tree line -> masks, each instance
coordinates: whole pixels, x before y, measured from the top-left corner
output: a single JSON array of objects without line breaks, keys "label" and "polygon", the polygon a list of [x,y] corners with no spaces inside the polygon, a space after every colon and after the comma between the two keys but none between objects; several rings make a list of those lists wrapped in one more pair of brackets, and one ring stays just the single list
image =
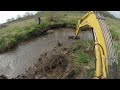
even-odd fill
[{"label": "tree line", "polygon": [[26,12],[22,17],[19,15],[18,14],[16,18],[11,17],[13,18],[9,19],[8,20],[7,18],[6,23],[0,24],[0,29],[8,26],[9,23],[22,21],[25,20],[30,19],[35,16],[32,14],[34,13]]}]

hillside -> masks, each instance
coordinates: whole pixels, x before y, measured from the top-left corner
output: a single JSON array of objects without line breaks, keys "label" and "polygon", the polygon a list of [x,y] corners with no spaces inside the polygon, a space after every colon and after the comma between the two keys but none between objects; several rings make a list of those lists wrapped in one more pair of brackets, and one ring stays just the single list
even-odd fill
[{"label": "hillside", "polygon": [[113,19],[117,19],[117,18],[108,12],[106,11],[98,11],[105,17],[112,18]]}]

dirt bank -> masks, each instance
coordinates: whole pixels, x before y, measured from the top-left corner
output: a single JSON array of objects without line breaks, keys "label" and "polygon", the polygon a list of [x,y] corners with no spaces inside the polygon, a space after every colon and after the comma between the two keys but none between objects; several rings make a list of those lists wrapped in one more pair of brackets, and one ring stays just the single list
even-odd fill
[{"label": "dirt bank", "polygon": [[[75,60],[71,55],[71,51],[70,51],[73,46],[75,46],[74,44],[76,40],[68,40],[68,36],[73,36],[74,34],[74,30],[72,29],[59,29],[55,30],[51,30],[47,33],[52,33],[47,35],[39,37],[30,41],[26,41],[20,44],[19,44],[17,48],[9,52],[0,55],[0,73],[1,77],[0,78],[4,78],[7,77],[8,79],[15,78],[27,79],[42,78],[46,78],[50,79],[55,78],[55,79],[60,78],[73,78],[72,74],[73,75],[75,71],[73,69],[74,66],[73,61]],[[82,40],[87,39],[83,37],[83,38],[81,37]],[[57,41],[61,42],[60,43],[59,45]],[[74,55],[75,57],[80,55]],[[81,35],[82,37],[82,33],[81,31]],[[83,71],[85,71],[84,69]],[[76,78],[75,76],[74,78]],[[79,61],[78,62],[79,64]]]},{"label": "dirt bank", "polygon": [[54,48],[51,52],[49,52],[42,54],[37,62],[34,66],[33,68],[29,68],[29,69],[26,73],[26,74],[18,76],[16,79],[60,79],[71,78],[75,73],[75,72],[72,65],[70,56],[69,51],[70,53],[70,48],[71,47],[67,48],[62,44],[61,46],[58,46]]},{"label": "dirt bank", "polygon": [[34,67],[29,68],[29,70],[25,72],[27,73],[25,74],[20,75],[15,79],[79,79],[92,78],[89,75],[89,68],[88,64],[83,65],[79,71],[76,71],[79,69],[77,69],[75,64],[74,61],[75,56],[72,56],[71,48],[72,50],[72,48],[78,46],[75,43],[74,39],[72,43],[72,44],[69,45],[69,47],[63,43],[62,44],[60,43],[61,45],[56,46],[52,51],[41,54],[39,59],[34,66]]}]

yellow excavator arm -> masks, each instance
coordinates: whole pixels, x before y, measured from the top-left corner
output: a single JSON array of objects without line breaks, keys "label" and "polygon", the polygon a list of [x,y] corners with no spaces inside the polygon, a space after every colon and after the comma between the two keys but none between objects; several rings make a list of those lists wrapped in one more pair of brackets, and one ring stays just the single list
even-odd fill
[{"label": "yellow excavator arm", "polygon": [[99,13],[94,11],[91,11],[86,14],[78,21],[77,28],[75,33],[76,37],[77,39],[77,37],[80,33],[81,30],[84,29],[88,28],[92,30],[93,32],[95,44],[95,48],[96,62],[96,70],[95,77],[93,78],[99,79],[116,78],[117,78],[117,63],[118,65],[117,59],[117,55],[116,51],[114,47],[114,43],[113,43],[111,34],[108,26],[105,20],[105,19],[102,14]]}]

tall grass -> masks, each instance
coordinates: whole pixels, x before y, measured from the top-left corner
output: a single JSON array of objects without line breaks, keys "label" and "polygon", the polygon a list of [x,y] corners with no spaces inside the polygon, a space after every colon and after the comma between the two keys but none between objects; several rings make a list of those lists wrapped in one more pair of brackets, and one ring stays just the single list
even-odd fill
[{"label": "tall grass", "polygon": [[0,30],[0,51],[2,52],[11,48],[16,45],[19,40],[24,40],[29,38],[30,36],[31,38],[30,33],[33,32],[33,27],[35,26],[35,22],[33,22],[30,20],[31,21],[27,21],[15,23],[10,24],[8,27],[1,29]]},{"label": "tall grass", "polygon": [[120,32],[120,21],[114,20],[116,19],[106,18],[107,22],[111,32],[112,36],[114,40],[120,40],[120,34],[119,36]]},{"label": "tall grass", "polygon": [[5,28],[0,29],[0,52],[2,52],[8,50],[16,45],[18,45],[16,44],[20,41],[23,41],[28,39],[32,37],[40,36],[44,33],[40,33],[43,32],[45,30],[47,30],[57,28],[63,27],[64,28],[76,28],[77,20],[77,19],[75,20],[70,18],[69,20],[67,17],[64,17],[64,14],[58,14],[60,15],[56,14],[54,17],[52,14],[47,13],[48,16],[45,18],[44,16],[44,20],[42,16],[42,20],[41,24],[38,25],[37,17],[36,19],[32,18],[34,19],[23,20],[25,21],[15,22],[11,23]]},{"label": "tall grass", "polygon": [[[82,69],[87,66],[88,68],[89,66],[89,70],[87,71],[90,71],[86,74],[89,74],[87,76],[93,77],[95,72],[95,55],[90,52],[94,52],[93,51],[94,42],[91,40],[86,41],[82,40],[78,40],[75,45],[75,47],[71,49],[72,54],[73,58],[73,61],[74,67],[76,71],[76,73],[81,73],[82,76],[82,72],[84,75],[84,71],[83,73]],[[85,77],[83,78],[87,78],[89,77]]]}]

